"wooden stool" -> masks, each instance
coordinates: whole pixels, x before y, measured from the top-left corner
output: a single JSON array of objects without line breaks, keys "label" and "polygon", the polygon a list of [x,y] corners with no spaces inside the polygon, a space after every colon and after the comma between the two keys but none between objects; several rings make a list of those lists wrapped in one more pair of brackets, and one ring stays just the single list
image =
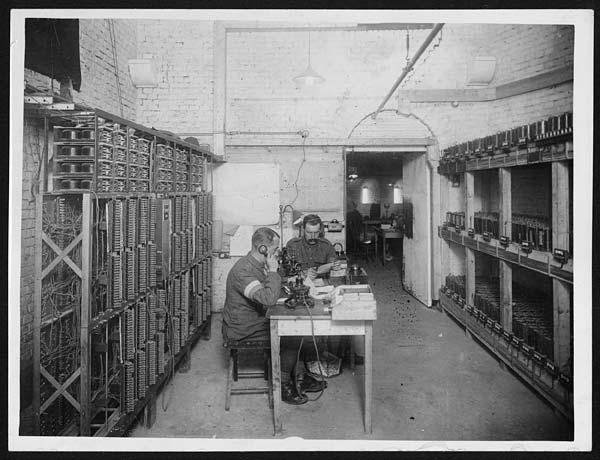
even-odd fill
[{"label": "wooden stool", "polygon": [[[255,340],[241,341],[235,341],[229,340],[222,345],[230,350],[226,392],[225,410],[229,411],[231,403],[231,396],[242,394],[260,394],[267,393],[270,408],[273,408],[272,393],[272,382],[270,356],[270,342],[267,340],[259,341]],[[263,371],[245,371],[243,372],[239,370],[239,350],[262,350],[264,357],[264,367]],[[258,378],[263,377],[267,382],[266,386],[234,388],[234,382],[244,378]]]}]

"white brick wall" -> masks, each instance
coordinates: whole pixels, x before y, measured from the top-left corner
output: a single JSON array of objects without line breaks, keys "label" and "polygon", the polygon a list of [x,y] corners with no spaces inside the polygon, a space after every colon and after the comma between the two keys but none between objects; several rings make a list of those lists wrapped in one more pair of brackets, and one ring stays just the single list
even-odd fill
[{"label": "white brick wall", "polygon": [[[115,115],[121,115],[113,53],[107,19],[80,19],[80,52],[82,85],[80,92],[74,92],[74,101],[96,108],[99,108]],[[124,118],[136,121],[136,90],[131,81],[128,69],[128,59],[137,58],[137,45],[136,34],[137,20],[114,20],[114,31],[115,35],[117,64]]]},{"label": "white brick wall", "polygon": [[[212,133],[213,81],[213,23],[208,21],[180,21],[153,20],[138,22],[138,55],[151,54],[156,58],[158,70],[158,88],[144,88],[138,93],[137,110],[139,122],[144,125],[177,133]],[[212,136],[198,136],[201,143],[212,143]]]}]

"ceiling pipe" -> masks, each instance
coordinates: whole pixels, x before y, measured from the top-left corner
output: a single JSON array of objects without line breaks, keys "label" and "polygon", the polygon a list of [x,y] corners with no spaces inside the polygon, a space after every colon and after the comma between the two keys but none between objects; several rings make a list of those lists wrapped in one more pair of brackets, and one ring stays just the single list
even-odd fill
[{"label": "ceiling pipe", "polygon": [[413,57],[405,67],[391,89],[377,109],[373,114],[371,118],[375,119],[380,112],[406,76],[414,66],[420,57],[442,28],[445,23],[437,23],[433,28]]}]

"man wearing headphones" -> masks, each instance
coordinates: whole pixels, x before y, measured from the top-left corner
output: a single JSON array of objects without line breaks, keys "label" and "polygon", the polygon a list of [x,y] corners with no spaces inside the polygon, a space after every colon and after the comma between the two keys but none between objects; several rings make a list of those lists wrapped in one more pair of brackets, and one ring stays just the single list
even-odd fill
[{"label": "man wearing headphones", "polygon": [[322,237],[322,220],[317,214],[311,214],[304,217],[302,225],[303,227],[303,236],[291,239],[286,245],[290,254],[293,254],[295,260],[301,264],[303,270],[311,280],[329,273],[336,261],[337,256],[334,247],[330,241]]},{"label": "man wearing headphones", "polygon": [[265,316],[265,307],[275,304],[280,295],[281,287],[281,276],[277,273],[278,265],[279,234],[269,228],[263,227],[256,230],[252,237],[252,249],[248,254],[237,261],[229,272],[226,283],[226,297],[223,312],[222,332],[224,340],[270,340],[269,320]]},{"label": "man wearing headphones", "polygon": [[[222,334],[224,340],[270,340],[270,328],[269,321],[265,316],[267,307],[275,305],[281,293],[281,276],[277,273],[280,236],[271,229],[263,227],[256,230],[252,237],[252,248],[250,252],[235,263],[228,275],[226,283],[226,297],[223,311]],[[290,375],[296,361],[297,339],[285,337],[281,344],[282,392],[282,400],[287,403],[297,405],[307,403],[307,398],[299,394],[298,387],[289,382]],[[317,391],[319,382],[306,379],[299,391]]]}]

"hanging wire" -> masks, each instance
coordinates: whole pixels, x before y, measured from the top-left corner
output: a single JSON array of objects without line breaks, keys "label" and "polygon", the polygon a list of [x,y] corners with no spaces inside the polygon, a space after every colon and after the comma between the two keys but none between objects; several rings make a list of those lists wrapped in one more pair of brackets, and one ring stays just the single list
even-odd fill
[{"label": "hanging wire", "polygon": [[114,70],[114,74],[116,78],[119,107],[121,117],[124,117],[123,110],[123,103],[122,98],[120,81],[118,69],[117,55],[115,35],[114,26],[114,21],[111,19],[107,19],[112,49]]},{"label": "hanging wire", "polygon": [[296,193],[294,198],[290,204],[290,207],[294,205],[297,199],[299,194],[298,185],[298,180],[303,166],[306,161],[306,152],[305,148],[306,138],[307,137],[303,136],[302,148],[303,152],[303,159],[298,168],[295,181],[293,185],[295,189]]},{"label": "hanging wire", "polygon": [[[416,63],[411,69],[408,74],[406,78],[405,78],[400,86],[402,88],[411,80],[415,73],[415,69],[422,66],[429,58],[432,54],[440,45],[442,41],[443,37],[443,28],[439,32],[436,43],[429,47],[428,51],[424,58]],[[422,80],[420,79],[415,81],[416,84],[420,83]],[[408,53],[408,47],[407,49],[407,55]]]}]

